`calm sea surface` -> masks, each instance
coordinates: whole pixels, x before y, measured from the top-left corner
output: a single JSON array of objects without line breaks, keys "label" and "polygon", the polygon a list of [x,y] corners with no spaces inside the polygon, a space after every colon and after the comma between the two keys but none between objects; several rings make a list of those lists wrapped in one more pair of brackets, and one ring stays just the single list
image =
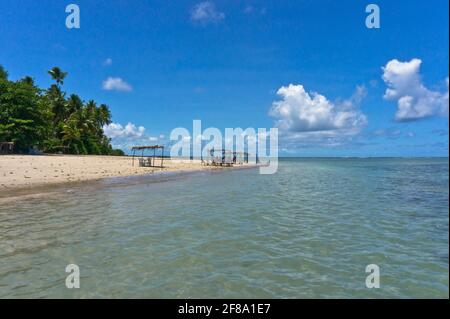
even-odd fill
[{"label": "calm sea surface", "polygon": [[[99,297],[188,298],[210,297],[215,298],[372,298],[449,297],[449,159],[283,159],[276,175],[259,175],[257,169],[228,170],[210,173],[198,173],[164,177],[162,183],[150,177],[113,180],[66,188],[54,194],[3,204],[0,208],[0,298],[50,297],[73,298]],[[65,285],[65,266],[73,263],[79,265],[81,276],[81,289],[67,289]],[[380,289],[368,289],[365,284],[367,264],[376,264],[380,267],[381,285]]]}]

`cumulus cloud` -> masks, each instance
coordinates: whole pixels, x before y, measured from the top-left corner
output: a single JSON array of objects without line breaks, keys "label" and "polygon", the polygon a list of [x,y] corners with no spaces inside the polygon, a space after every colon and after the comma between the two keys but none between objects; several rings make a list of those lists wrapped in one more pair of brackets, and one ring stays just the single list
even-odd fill
[{"label": "cumulus cloud", "polygon": [[154,136],[150,136],[146,134],[146,130],[144,126],[138,126],[130,122],[125,125],[122,125],[118,123],[112,123],[108,125],[104,125],[103,128],[104,133],[107,137],[111,139],[111,143],[115,148],[119,148],[125,151],[125,152],[129,152],[132,146],[141,145],[150,145],[158,143],[166,144],[165,137],[164,135]]},{"label": "cumulus cloud", "polygon": [[396,121],[409,121],[416,120],[433,116],[447,116],[449,107],[449,78],[446,79],[446,91],[442,92],[429,90],[423,83],[420,74],[420,68],[422,61],[419,59],[413,59],[408,62],[401,62],[396,59],[390,61],[382,68],[383,72],[382,78],[387,86],[384,97],[387,100],[397,101],[397,111],[395,117]]},{"label": "cumulus cloud", "polygon": [[109,90],[109,91],[113,90],[127,92],[132,91],[132,87],[129,84],[119,77],[109,77],[103,82],[102,86],[104,90]]},{"label": "cumulus cloud", "polygon": [[275,126],[279,128],[279,137],[280,149],[291,150],[299,150],[318,146],[330,148],[345,148],[350,146],[355,147],[358,145],[357,139],[358,135],[368,122],[366,116],[360,111],[359,106],[367,93],[365,86],[358,86],[352,96],[347,99],[342,99],[332,102],[322,95],[315,92],[308,93],[302,85],[295,85],[291,84],[288,86],[284,86],[279,89],[277,93],[281,98],[281,100],[273,102],[269,112],[270,116],[276,119]]},{"label": "cumulus cloud", "polygon": [[360,111],[358,106],[366,93],[365,87],[358,87],[353,96],[349,99],[334,103],[330,101],[324,96],[315,92],[306,92],[303,86],[290,84],[291,85],[282,87],[276,92],[282,99],[274,102],[268,114],[276,119],[276,125],[281,131],[304,134],[316,132],[327,135],[332,136],[339,134],[355,134],[359,132],[361,128],[365,126],[367,122],[366,116]]},{"label": "cumulus cloud", "polygon": [[224,19],[225,19],[225,13],[221,12],[216,9],[215,4],[209,1],[205,1],[195,5],[191,12],[191,20],[199,23],[205,25],[209,23],[216,23]]},{"label": "cumulus cloud", "polygon": [[129,123],[127,125],[123,126],[121,124],[117,123],[111,123],[111,124],[103,126],[103,130],[106,136],[110,138],[139,138],[143,136],[145,131],[145,127],[141,126],[137,127],[136,126],[135,124]]},{"label": "cumulus cloud", "polygon": [[104,60],[103,64],[106,66],[112,65],[113,62],[111,58],[108,58]]}]

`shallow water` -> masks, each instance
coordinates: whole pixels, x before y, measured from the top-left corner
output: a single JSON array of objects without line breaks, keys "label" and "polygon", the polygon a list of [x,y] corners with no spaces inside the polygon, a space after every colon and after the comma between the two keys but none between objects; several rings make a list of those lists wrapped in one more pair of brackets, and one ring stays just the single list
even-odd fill
[{"label": "shallow water", "polygon": [[[0,298],[56,297],[60,298],[115,297],[172,298],[321,298],[341,297],[350,298],[399,298],[422,297],[448,298],[449,268],[448,234],[449,230],[449,159],[286,159],[281,161],[278,173],[274,175],[259,175],[257,169],[231,170],[170,176],[160,183],[149,177],[106,181],[67,188],[55,194],[5,203],[0,208]],[[65,285],[65,266],[72,263],[80,267],[81,289],[67,289]],[[365,284],[367,264],[377,264],[380,268],[382,286],[378,289],[368,289]]]}]

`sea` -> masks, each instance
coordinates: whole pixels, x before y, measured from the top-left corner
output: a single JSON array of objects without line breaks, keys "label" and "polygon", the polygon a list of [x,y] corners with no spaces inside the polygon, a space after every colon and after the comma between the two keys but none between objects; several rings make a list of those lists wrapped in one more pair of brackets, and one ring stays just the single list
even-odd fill
[{"label": "sea", "polygon": [[233,169],[109,179],[93,182],[66,185],[47,189],[39,195],[18,197],[0,204],[0,298],[449,298],[449,158],[281,158],[277,174],[261,175],[258,168]]}]

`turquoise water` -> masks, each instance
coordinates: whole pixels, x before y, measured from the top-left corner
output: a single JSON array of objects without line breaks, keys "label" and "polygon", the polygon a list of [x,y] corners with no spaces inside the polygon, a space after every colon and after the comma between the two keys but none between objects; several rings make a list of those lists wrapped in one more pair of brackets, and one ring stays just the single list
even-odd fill
[{"label": "turquoise water", "polygon": [[[274,175],[259,175],[257,169],[227,170],[221,172],[188,174],[153,178],[148,177],[113,180],[66,188],[45,197],[28,198],[19,202],[9,202],[0,207],[0,298],[54,297],[71,298],[103,297],[172,298],[412,298],[449,298],[449,214],[449,159],[287,159],[281,161],[278,173]],[[67,289],[65,285],[65,266],[72,263],[78,264],[81,275],[81,289]],[[380,289],[368,289],[365,284],[367,264],[377,264],[380,268]]]}]

